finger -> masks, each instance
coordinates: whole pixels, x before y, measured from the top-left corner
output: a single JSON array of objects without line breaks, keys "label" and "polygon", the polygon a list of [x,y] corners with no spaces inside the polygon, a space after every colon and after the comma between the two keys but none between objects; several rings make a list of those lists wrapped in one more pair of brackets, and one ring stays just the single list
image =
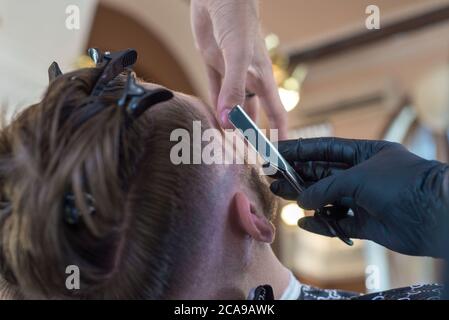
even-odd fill
[{"label": "finger", "polygon": [[257,96],[253,96],[248,98],[246,96],[245,98],[244,109],[249,116],[253,121],[257,123],[258,117],[259,102],[259,98]]},{"label": "finger", "polygon": [[316,234],[325,236],[330,237],[334,237],[334,236],[324,222],[316,218],[312,217],[304,217],[298,220],[298,226],[302,229]]},{"label": "finger", "polygon": [[287,200],[296,200],[298,196],[298,192],[284,179],[280,179],[271,183],[270,188],[270,189],[274,194]]},{"label": "finger", "polygon": [[218,97],[221,85],[221,76],[219,72],[218,72],[213,68],[209,66],[207,66],[206,71],[207,69],[207,74],[209,82],[209,89],[211,102],[214,107],[217,105]]},{"label": "finger", "polygon": [[208,80],[210,97],[213,107],[216,108],[218,101],[218,97],[221,86],[222,74],[224,74],[224,63],[221,51],[216,42],[213,32],[212,22],[207,8],[198,1],[192,1],[191,6],[191,19],[193,34],[196,46],[202,57],[205,63]]},{"label": "finger", "polygon": [[265,71],[263,73],[262,77],[260,78],[262,91],[258,92],[259,97],[261,102],[261,106],[263,107],[270,125],[271,129],[278,129],[278,139],[281,140],[287,139],[287,113],[280,99],[279,95],[278,88],[274,79],[271,65],[271,61],[270,64],[264,67]]},{"label": "finger", "polygon": [[[345,170],[349,168],[346,164],[340,163],[327,162],[315,161],[310,161],[306,162],[294,162],[292,166],[298,174],[302,177],[304,181],[309,182],[315,182],[331,175],[336,174]],[[271,170],[272,174],[268,173],[267,174],[269,177],[278,179],[283,177],[282,173],[275,169],[273,173]]]},{"label": "finger", "polygon": [[214,34],[218,44],[222,52],[225,66],[225,70],[221,88],[218,100],[218,116],[225,128],[231,127],[227,116],[231,108],[236,105],[243,105],[245,96],[246,82],[247,71],[252,59],[254,51],[254,47],[255,35],[258,29],[257,10],[257,1],[228,1],[225,3],[222,1],[215,1],[211,3],[210,12],[214,29]]},{"label": "finger", "polygon": [[[348,218],[341,219],[337,222],[339,226],[347,237],[351,238],[360,239],[366,239],[365,231],[366,229],[364,224],[360,224],[359,220],[355,217],[346,217]],[[335,236],[326,224],[320,219],[316,217],[303,217],[298,222],[298,226],[302,229],[317,234],[330,237],[335,237]],[[377,226],[381,229],[381,224]],[[377,221],[373,221],[373,223],[378,223]]]},{"label": "finger", "polygon": [[299,205],[305,209],[317,209],[336,202],[345,197],[354,197],[354,193],[358,186],[358,179],[351,179],[350,169],[330,176],[323,179],[310,186],[300,193],[297,199]]},{"label": "finger", "polygon": [[219,94],[217,108],[218,116],[224,128],[232,128],[228,118],[228,115],[231,109],[236,105],[244,105],[245,94],[246,70],[243,72],[240,70],[234,70],[240,68],[247,68],[247,66],[242,66],[240,63],[235,65],[233,61],[229,61],[229,56],[227,62],[225,57],[225,74],[222,82],[222,86]]},{"label": "finger", "polygon": [[273,167],[268,164],[265,167],[265,163],[263,167],[263,168],[265,175],[273,179],[283,179],[284,177],[284,175],[279,171]]},{"label": "finger", "polygon": [[260,36],[255,43],[255,50],[252,63],[250,64],[247,80],[247,86],[259,96],[261,102],[261,106],[264,110],[267,116],[271,129],[277,129],[278,131],[277,135],[279,140],[287,139],[287,113],[281,101],[278,90],[278,87],[273,74],[272,62],[266,48],[265,43]]},{"label": "finger", "polygon": [[278,129],[278,139],[282,140],[287,139],[288,135],[287,115],[286,111],[283,106],[278,95],[277,88],[274,84],[274,88],[267,88],[263,95],[260,96],[261,103],[267,116],[271,129]]},{"label": "finger", "polygon": [[360,140],[355,140],[329,137],[331,138],[320,138],[304,139],[283,141],[279,141],[278,146],[279,152],[289,161],[316,161],[339,162],[344,163],[350,166],[357,164],[359,158],[360,144],[362,144],[366,141]]},{"label": "finger", "polygon": [[253,52],[252,48],[246,46],[239,43],[233,43],[240,39],[240,41],[251,42],[249,39],[241,39],[235,35],[235,39],[231,39],[223,43],[224,74],[221,88],[219,95],[217,109],[218,115],[224,128],[230,128],[231,126],[228,119],[229,110],[236,105],[244,106],[245,102],[245,97],[247,72]]},{"label": "finger", "polygon": [[325,178],[331,175],[336,174],[348,168],[347,164],[339,163],[328,162],[314,161],[309,161],[307,162],[295,162],[293,166],[295,170],[304,180],[316,182],[317,181]]}]

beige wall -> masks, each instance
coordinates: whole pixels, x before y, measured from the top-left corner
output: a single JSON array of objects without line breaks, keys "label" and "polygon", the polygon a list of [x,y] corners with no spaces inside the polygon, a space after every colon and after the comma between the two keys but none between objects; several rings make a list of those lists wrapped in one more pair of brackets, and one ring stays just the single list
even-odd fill
[{"label": "beige wall", "polygon": [[367,0],[260,0],[261,8],[261,19],[265,31],[277,33],[280,37],[281,47],[287,52],[296,51],[357,32],[365,30],[365,20],[367,16],[364,11],[368,5],[374,4],[379,6],[381,15],[381,25],[397,19],[406,17],[442,5],[449,4],[449,0],[379,0],[373,1]]},{"label": "beige wall", "polygon": [[[449,62],[449,24],[445,23],[416,32],[398,36],[375,45],[313,63],[308,65],[308,74],[303,86],[300,105],[290,114],[292,120],[290,124],[292,128],[310,123],[325,121],[332,123],[337,136],[362,138],[381,138],[387,124],[401,102],[402,97],[409,96],[417,82],[422,76],[434,68]],[[338,105],[374,95],[382,96],[382,102],[373,103],[337,112],[326,112]]]},{"label": "beige wall", "polygon": [[[76,60],[83,51],[90,30],[90,26],[95,9],[96,0],[50,0],[30,1],[0,0],[0,103],[6,103],[11,110],[17,107],[29,104],[36,101],[42,94],[48,83],[47,69],[52,61],[57,60],[64,72],[73,68]],[[65,8],[69,5],[77,5],[80,10],[80,30],[67,30],[65,22],[67,16]]]}]

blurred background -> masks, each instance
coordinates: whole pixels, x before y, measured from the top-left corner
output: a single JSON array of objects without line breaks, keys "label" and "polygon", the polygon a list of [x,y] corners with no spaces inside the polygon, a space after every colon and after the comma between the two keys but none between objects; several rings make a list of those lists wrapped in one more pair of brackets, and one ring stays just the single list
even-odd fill
[{"label": "blurred background", "polygon": [[[449,156],[448,138],[449,114],[449,0],[319,0],[261,0],[261,21],[283,103],[289,114],[290,137],[336,136],[352,138],[383,139],[400,142],[424,158],[447,161]],[[84,54],[92,46],[110,50],[132,47],[138,50],[140,57],[136,69],[137,74],[145,79],[208,100],[206,75],[200,57],[194,46],[191,32],[188,0],[0,0],[0,103],[7,106],[11,113],[38,100],[47,84],[47,68],[53,60],[58,61],[64,72],[91,63]],[[357,241],[354,247],[347,247],[338,240],[319,237],[299,230],[295,225],[298,218],[306,214],[293,203],[283,203],[277,219],[278,235],[274,248],[278,256],[304,282],[320,286],[367,292],[420,283],[437,281],[441,263],[432,259],[409,257],[394,253],[368,242]],[[380,10],[380,30],[368,30],[365,24],[367,17],[366,7],[375,4]],[[67,25],[67,18],[79,11],[79,29],[73,20]],[[267,122],[261,118],[262,128]]]}]

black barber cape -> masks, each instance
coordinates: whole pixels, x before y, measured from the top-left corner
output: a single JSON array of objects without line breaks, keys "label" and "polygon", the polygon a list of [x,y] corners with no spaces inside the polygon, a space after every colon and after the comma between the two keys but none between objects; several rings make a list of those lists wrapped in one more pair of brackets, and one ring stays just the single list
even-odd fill
[{"label": "black barber cape", "polygon": [[[351,292],[338,290],[322,289],[303,284],[301,284],[301,289],[297,300],[440,300],[443,295],[443,286],[438,284],[418,285],[394,289],[376,293],[368,294],[362,294]],[[253,300],[273,300],[274,298],[272,287],[268,285],[256,287]]]}]

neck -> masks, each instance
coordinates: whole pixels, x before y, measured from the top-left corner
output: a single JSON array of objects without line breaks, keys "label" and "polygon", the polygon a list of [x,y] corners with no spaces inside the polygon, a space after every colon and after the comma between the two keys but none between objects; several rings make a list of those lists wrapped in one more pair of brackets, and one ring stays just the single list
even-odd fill
[{"label": "neck", "polygon": [[176,291],[172,297],[174,299],[215,299],[219,300],[224,299],[232,300],[236,299],[243,300],[247,299],[249,292],[258,286],[268,284],[273,288],[275,299],[279,299],[281,297],[288,285],[290,280],[290,272],[277,258],[269,245],[266,245],[259,249],[257,255],[244,267],[224,268],[224,266],[229,266],[233,264],[219,259],[200,259],[199,264],[202,266],[195,270],[201,270],[201,274],[191,275],[191,279],[186,281],[184,286],[177,286]]},{"label": "neck", "polygon": [[244,289],[246,294],[245,299],[250,290],[255,288],[258,286],[268,284],[273,288],[274,296],[275,299],[279,299],[282,295],[289,284],[290,280],[290,272],[278,259],[274,254],[270,246],[267,245],[263,250],[265,251],[260,255],[260,259],[255,259],[255,265],[249,270],[247,275],[248,279],[247,283]]}]

